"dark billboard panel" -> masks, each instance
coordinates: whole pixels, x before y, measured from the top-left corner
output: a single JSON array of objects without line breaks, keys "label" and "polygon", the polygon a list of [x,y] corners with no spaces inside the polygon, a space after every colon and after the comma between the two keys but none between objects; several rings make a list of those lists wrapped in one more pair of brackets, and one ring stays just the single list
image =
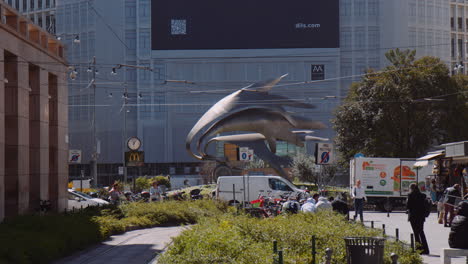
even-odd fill
[{"label": "dark billboard panel", "polygon": [[186,50],[209,49],[259,49],[282,48],[339,48],[339,0],[234,0],[152,0],[152,50]]}]

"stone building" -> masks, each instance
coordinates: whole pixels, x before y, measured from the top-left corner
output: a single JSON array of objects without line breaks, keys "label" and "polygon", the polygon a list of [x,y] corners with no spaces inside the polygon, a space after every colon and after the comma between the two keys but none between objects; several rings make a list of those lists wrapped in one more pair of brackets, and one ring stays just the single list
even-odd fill
[{"label": "stone building", "polygon": [[50,200],[53,210],[63,210],[67,207],[68,147],[68,111],[67,70],[63,45],[47,32],[3,2],[0,2],[0,220],[20,214],[31,213],[40,209],[40,200]]}]

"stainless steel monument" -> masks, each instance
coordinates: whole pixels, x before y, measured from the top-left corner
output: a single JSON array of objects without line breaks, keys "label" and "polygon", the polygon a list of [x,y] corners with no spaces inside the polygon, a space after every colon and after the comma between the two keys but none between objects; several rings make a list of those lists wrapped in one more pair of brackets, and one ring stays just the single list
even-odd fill
[{"label": "stainless steel monument", "polygon": [[[225,162],[222,158],[207,154],[207,148],[211,142],[220,141],[231,143],[241,147],[248,147],[254,150],[256,156],[266,162],[282,176],[287,176],[282,168],[289,165],[290,159],[276,155],[276,140],[287,142],[303,148],[304,141],[313,140],[325,141],[329,139],[311,136],[312,129],[322,129],[326,127],[323,123],[311,120],[302,116],[294,115],[286,111],[284,107],[303,108],[311,109],[316,106],[310,104],[269,93],[272,88],[287,75],[283,75],[278,78],[250,85],[235,92],[223,98],[210,108],[198,121],[191,130],[186,139],[186,148],[190,155],[200,160],[214,160]],[[211,138],[213,135],[227,132],[241,132],[241,134],[222,136]],[[196,144],[196,154],[192,150],[192,143],[199,134]]]}]

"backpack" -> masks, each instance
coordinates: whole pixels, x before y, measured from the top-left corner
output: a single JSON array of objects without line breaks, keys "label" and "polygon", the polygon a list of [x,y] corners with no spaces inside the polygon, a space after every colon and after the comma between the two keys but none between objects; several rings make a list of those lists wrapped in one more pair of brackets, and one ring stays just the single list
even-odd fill
[{"label": "backpack", "polygon": [[430,198],[425,198],[424,201],[424,216],[427,217],[430,215],[432,207],[432,200],[431,202]]}]

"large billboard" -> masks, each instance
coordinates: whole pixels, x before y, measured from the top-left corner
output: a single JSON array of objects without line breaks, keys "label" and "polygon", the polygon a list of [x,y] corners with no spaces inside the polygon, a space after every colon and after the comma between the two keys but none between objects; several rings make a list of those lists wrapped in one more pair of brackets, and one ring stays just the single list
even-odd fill
[{"label": "large billboard", "polygon": [[295,0],[291,1],[279,0],[238,0],[234,1],[218,0],[152,0],[152,50],[193,50],[216,49],[261,49],[284,48],[339,48],[339,0]]}]

